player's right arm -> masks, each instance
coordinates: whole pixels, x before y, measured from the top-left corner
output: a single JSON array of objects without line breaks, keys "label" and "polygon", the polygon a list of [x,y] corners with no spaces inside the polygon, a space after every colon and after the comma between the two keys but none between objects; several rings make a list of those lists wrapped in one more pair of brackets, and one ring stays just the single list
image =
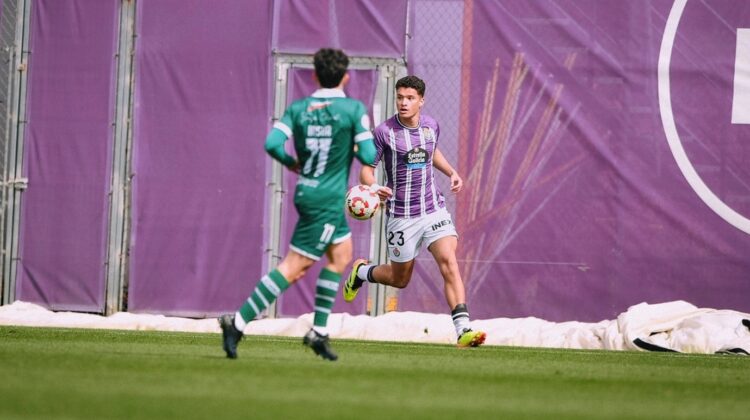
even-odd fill
[{"label": "player's right arm", "polygon": [[285,166],[291,168],[297,164],[296,159],[286,153],[284,148],[284,144],[287,139],[286,135],[280,130],[274,128],[269,133],[265,142],[265,150],[271,157],[280,162]]},{"label": "player's right arm", "polygon": [[361,184],[370,186],[371,190],[377,193],[381,200],[385,200],[391,197],[393,193],[391,189],[387,187],[378,185],[376,181],[375,172],[375,167],[367,165],[363,165],[360,171],[360,182]]},{"label": "player's right arm", "polygon": [[361,184],[366,185],[372,185],[376,183],[375,173],[375,168],[371,166],[367,165],[363,165],[360,171],[359,179]]},{"label": "player's right arm", "polygon": [[274,124],[265,141],[265,150],[271,157],[278,161],[291,170],[297,172],[299,165],[295,158],[285,152],[284,144],[292,135],[291,125],[292,123],[291,109],[287,109],[281,119]]}]

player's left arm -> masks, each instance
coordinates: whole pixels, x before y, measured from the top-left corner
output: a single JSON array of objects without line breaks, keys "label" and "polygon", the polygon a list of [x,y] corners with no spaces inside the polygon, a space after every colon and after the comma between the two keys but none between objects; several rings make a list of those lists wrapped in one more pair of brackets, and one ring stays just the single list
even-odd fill
[{"label": "player's left arm", "polygon": [[352,120],[354,132],[355,154],[360,162],[364,165],[372,165],[376,157],[376,150],[370,124],[370,119],[364,104],[356,100],[352,116]]},{"label": "player's left arm", "polygon": [[356,143],[355,154],[360,162],[364,165],[371,165],[374,163],[376,155],[376,149],[372,138],[368,138],[370,139],[363,140]]},{"label": "player's left arm", "polygon": [[463,185],[463,181],[456,171],[450,164],[439,149],[435,149],[433,156],[433,166],[450,178],[451,184],[451,191],[454,193],[458,193],[462,189]]}]

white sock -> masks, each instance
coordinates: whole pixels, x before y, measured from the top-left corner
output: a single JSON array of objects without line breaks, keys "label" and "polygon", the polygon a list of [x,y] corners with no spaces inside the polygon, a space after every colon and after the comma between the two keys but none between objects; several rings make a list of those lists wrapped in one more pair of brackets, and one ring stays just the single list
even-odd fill
[{"label": "white sock", "polygon": [[319,334],[323,336],[328,336],[328,331],[327,327],[313,326],[313,330],[315,331]]},{"label": "white sock", "polygon": [[235,315],[234,320],[234,324],[235,328],[241,332],[243,332],[247,324],[243,319],[240,313],[238,311]]},{"label": "white sock", "polygon": [[458,304],[452,312],[452,318],[456,331],[458,337],[460,337],[464,330],[465,329],[469,329],[470,319],[468,311],[465,304]]},{"label": "white sock", "polygon": [[373,265],[362,265],[358,268],[357,273],[357,277],[360,279],[365,281],[369,281],[368,276],[368,272],[371,267],[373,267]]}]

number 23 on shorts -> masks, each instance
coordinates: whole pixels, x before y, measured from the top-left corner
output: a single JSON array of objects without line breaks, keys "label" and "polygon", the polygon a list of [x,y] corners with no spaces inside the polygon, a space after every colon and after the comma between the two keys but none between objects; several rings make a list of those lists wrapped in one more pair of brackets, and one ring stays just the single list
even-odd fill
[{"label": "number 23 on shorts", "polygon": [[393,232],[389,232],[388,235],[388,243],[393,246],[394,245],[403,246],[404,244],[404,236],[403,231],[397,231]]}]

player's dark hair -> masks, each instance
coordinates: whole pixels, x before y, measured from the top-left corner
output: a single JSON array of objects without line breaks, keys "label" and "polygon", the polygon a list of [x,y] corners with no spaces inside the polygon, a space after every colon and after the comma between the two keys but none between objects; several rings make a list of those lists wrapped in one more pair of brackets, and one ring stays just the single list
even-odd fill
[{"label": "player's dark hair", "polygon": [[416,76],[411,75],[402,78],[397,81],[395,87],[396,89],[403,88],[412,88],[416,90],[420,96],[424,97],[426,86],[423,80]]},{"label": "player's dark hair", "polygon": [[349,62],[348,56],[341,49],[323,48],[314,53],[314,61],[315,73],[322,88],[334,88],[340,84],[347,70]]}]

